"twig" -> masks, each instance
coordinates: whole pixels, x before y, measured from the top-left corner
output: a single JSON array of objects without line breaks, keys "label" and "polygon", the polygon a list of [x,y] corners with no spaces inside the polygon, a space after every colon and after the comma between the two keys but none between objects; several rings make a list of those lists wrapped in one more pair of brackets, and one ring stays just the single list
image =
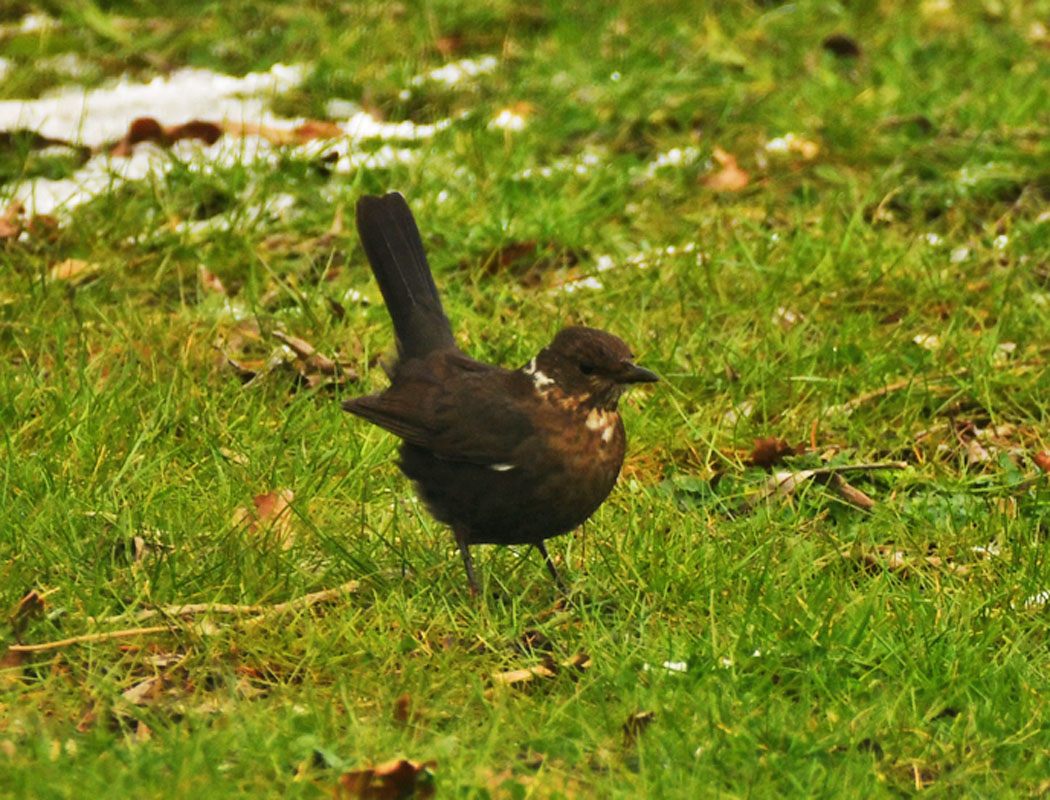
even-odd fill
[{"label": "twig", "polygon": [[892,461],[887,462],[882,462],[851,464],[831,465],[807,470],[812,476],[831,475],[833,474],[857,471],[873,471],[886,469],[903,470],[909,467],[908,462]]},{"label": "twig", "polygon": [[[914,376],[893,382],[881,387],[864,393],[849,400],[844,403],[827,407],[824,411],[825,416],[841,414],[848,415],[861,406],[870,401],[907,388],[920,380]],[[945,375],[932,377],[926,380],[926,384],[935,384],[965,374],[969,369],[962,369]]]},{"label": "twig", "polygon": [[[238,615],[257,614],[268,610],[266,606],[216,603],[198,603],[196,604],[172,605],[158,608],[141,610],[130,616],[133,620],[141,622],[156,617],[177,618],[209,613]],[[128,618],[128,614],[119,614],[100,620],[104,623],[113,623]],[[88,621],[93,623],[99,620],[89,617]]]},{"label": "twig", "polygon": [[44,652],[63,648],[71,645],[85,643],[92,643],[164,632],[171,630],[170,626],[165,625],[100,632],[85,634],[55,641],[29,645],[12,645],[8,647],[8,652],[25,653]]},{"label": "twig", "polygon": [[323,590],[308,594],[298,598],[271,606],[258,616],[245,621],[244,625],[255,625],[288,611],[297,610],[336,599],[344,595],[356,592],[360,583],[354,579],[340,586],[332,589]]},{"label": "twig", "polygon": [[[188,604],[171,606],[139,612],[134,618],[142,620],[162,615],[175,618],[210,612],[243,615],[258,614],[250,619],[244,621],[244,625],[256,625],[291,610],[297,610],[333,600],[343,595],[355,592],[359,585],[358,581],[352,580],[336,588],[317,591],[297,598],[270,606],[226,604]],[[173,631],[173,625],[152,626],[91,633],[45,643],[29,645],[10,645],[8,652],[23,653],[44,652],[82,643],[91,643]],[[121,617],[111,617],[108,622]]]}]

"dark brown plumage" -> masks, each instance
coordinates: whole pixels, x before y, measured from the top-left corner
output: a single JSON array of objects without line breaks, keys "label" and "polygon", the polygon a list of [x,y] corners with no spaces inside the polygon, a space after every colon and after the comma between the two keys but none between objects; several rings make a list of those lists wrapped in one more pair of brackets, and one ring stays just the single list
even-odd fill
[{"label": "dark brown plumage", "polygon": [[382,197],[362,196],[357,206],[357,228],[393,322],[398,345],[398,359],[389,371],[391,385],[381,393],[347,400],[342,407],[402,438],[400,468],[412,480],[433,516],[453,528],[473,592],[478,589],[469,548],[470,544],[536,545],[554,579],[561,583],[543,541],[571,530],[588,518],[612,491],[625,454],[625,432],[617,407],[619,397],[633,383],[657,381],[657,375],[633,364],[630,349],[618,337],[589,327],[567,327],[526,366],[513,371],[473,360],[458,349],[425,256],[419,233],[405,199],[395,192]]}]

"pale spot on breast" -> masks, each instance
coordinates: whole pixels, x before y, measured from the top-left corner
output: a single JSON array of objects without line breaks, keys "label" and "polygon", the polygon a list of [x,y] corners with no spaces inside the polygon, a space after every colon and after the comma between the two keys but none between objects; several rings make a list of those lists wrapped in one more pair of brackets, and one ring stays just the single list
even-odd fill
[{"label": "pale spot on breast", "polygon": [[589,411],[586,420],[586,427],[590,430],[595,431],[602,430],[609,426],[611,422],[609,413],[603,409],[595,409]]},{"label": "pale spot on breast", "polygon": [[616,412],[612,412],[602,409],[591,409],[588,414],[585,421],[585,425],[588,430],[595,432],[600,432],[600,439],[603,444],[607,444],[611,442],[615,433],[618,416]]}]

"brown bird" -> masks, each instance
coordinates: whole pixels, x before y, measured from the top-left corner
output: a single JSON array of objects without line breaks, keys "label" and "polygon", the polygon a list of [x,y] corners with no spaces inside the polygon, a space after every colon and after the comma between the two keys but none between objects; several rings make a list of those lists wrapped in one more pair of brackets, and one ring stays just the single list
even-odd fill
[{"label": "brown bird", "polygon": [[624,459],[626,439],[623,423],[617,410],[619,397],[632,384],[659,380],[656,374],[633,363],[631,351],[620,338],[600,330],[575,326],[562,329],[547,347],[520,369],[507,369],[473,360],[457,347],[429,267],[416,223],[402,194],[394,193],[362,197],[356,207],[357,228],[395,328],[399,359],[387,370],[392,384],[381,393],[347,400],[342,407],[402,438],[399,467],[412,482],[435,518],[453,528],[472,592],[479,591],[469,548],[470,544],[533,545],[540,551],[554,580],[564,588],[544,543],[547,538],[569,532],[590,517],[612,490]]}]

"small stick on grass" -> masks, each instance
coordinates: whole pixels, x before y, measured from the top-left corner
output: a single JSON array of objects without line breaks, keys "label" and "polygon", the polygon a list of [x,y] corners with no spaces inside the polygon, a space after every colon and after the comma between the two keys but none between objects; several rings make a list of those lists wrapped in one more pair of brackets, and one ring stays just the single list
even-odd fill
[{"label": "small stick on grass", "polygon": [[77,644],[102,642],[116,639],[131,638],[137,636],[166,632],[171,630],[170,626],[164,625],[92,633],[71,637],[65,639],[30,645],[12,645],[8,647],[8,652],[21,653],[29,653],[44,652],[58,649]]},{"label": "small stick on grass", "polygon": [[[141,620],[163,615],[172,619],[210,612],[240,615],[257,615],[244,621],[244,625],[255,625],[289,611],[302,609],[333,600],[357,590],[360,582],[353,580],[338,587],[315,592],[271,606],[226,604],[187,604],[171,606],[140,612],[135,618]],[[15,644],[9,647],[7,652],[20,653],[30,653],[51,651],[82,643],[93,643],[173,631],[174,625],[151,626],[84,634],[50,642],[28,645]]]}]

